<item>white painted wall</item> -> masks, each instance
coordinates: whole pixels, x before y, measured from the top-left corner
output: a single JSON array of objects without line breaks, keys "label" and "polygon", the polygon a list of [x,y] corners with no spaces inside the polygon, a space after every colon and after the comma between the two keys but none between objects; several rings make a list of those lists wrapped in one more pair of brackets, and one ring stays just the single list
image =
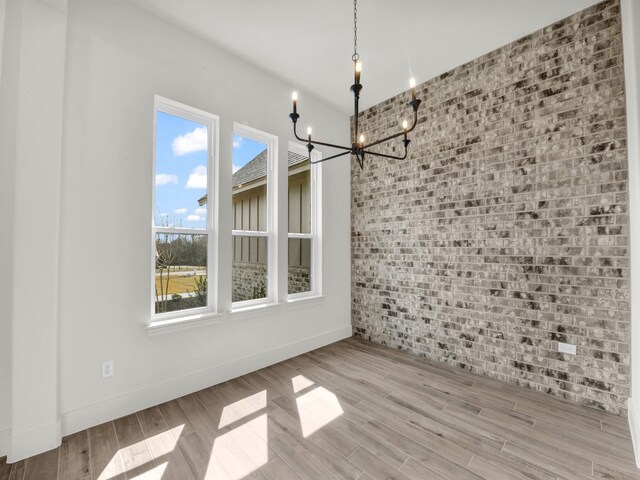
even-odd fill
[{"label": "white painted wall", "polygon": [[[360,102],[362,108],[369,108],[408,89],[409,78],[413,76],[420,83],[446,72],[600,1],[598,0],[404,0],[400,3],[382,0],[366,0],[358,5],[358,47],[363,65],[363,90]],[[189,25],[190,30],[221,45],[267,71],[279,76],[287,75],[298,84],[318,93],[325,101],[349,115],[352,111],[352,95],[346,85],[350,85],[353,79],[351,56],[353,41],[353,3],[345,0],[293,1],[130,0],[177,24]],[[238,34],[237,23],[228,19],[242,18],[245,32]],[[331,72],[330,76],[317,75],[318,70]],[[274,52],[288,51],[289,55],[269,55]]]},{"label": "white painted wall", "polygon": [[[10,326],[11,296],[11,285],[10,276],[3,274],[0,278],[0,333],[0,384],[4,387],[0,389],[0,457],[7,454],[10,420]],[[0,261],[0,270],[6,272],[11,271],[11,248],[13,213],[13,162],[0,161],[0,205],[4,206],[0,211]],[[0,99],[2,94],[3,68],[3,50],[5,30],[5,18],[6,0],[0,0]],[[0,130],[8,128],[7,119],[0,115]],[[0,145],[0,152],[5,153]]]},{"label": "white painted wall", "polygon": [[2,303],[7,312],[3,334],[8,334],[10,345],[3,357],[3,375],[9,372],[8,385],[10,436],[7,451],[10,461],[56,446],[59,442],[57,347],[58,277],[58,242],[63,90],[66,42],[66,0],[14,0],[7,5],[2,84],[0,88],[0,153],[3,182],[9,184],[7,192],[3,192],[3,208],[8,227],[2,238],[2,256],[7,268],[3,268]]},{"label": "white painted wall", "polygon": [[632,388],[629,403],[629,419],[636,455],[637,464],[640,468],[640,281],[640,3],[636,0],[622,0],[621,4],[622,10],[625,74],[627,106],[628,155],[629,159],[629,179],[631,244],[631,295],[632,325],[631,334]]},{"label": "white painted wall", "polygon": [[[350,335],[350,204],[348,159],[326,164],[323,174],[324,249],[323,268],[325,297],[321,302],[275,307],[244,315],[224,316],[219,323],[149,337],[143,326],[149,319],[149,281],[153,96],[157,94],[221,116],[220,146],[222,187],[220,207],[221,309],[230,309],[231,236],[231,181],[232,125],[234,120],[279,136],[279,159],[286,162],[287,141],[291,139],[290,86],[193,36],[123,1],[73,0],[69,6],[64,128],[64,158],[62,172],[60,286],[60,396],[63,433],[68,433],[223,380],[307,350]],[[348,140],[349,118],[301,93],[301,109],[313,118],[314,131],[339,143]],[[114,359],[116,376],[104,381],[99,374],[102,359]],[[278,232],[286,236],[286,188],[282,188]],[[279,181],[286,186],[286,167],[279,171]]]},{"label": "white painted wall", "polygon": [[5,17],[6,4],[6,0],[0,0],[0,80],[1,82],[2,64],[2,59],[4,29]]}]

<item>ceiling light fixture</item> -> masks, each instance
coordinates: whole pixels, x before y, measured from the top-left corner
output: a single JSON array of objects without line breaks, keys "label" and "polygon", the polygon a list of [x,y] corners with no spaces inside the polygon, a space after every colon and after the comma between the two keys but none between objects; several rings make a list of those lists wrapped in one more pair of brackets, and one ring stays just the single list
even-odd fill
[{"label": "ceiling light fixture", "polygon": [[[315,145],[320,145],[343,150],[344,152],[310,163],[319,163],[349,154],[356,158],[360,167],[363,168],[365,155],[370,155],[401,160],[406,159],[409,142],[408,135],[417,125],[417,110],[422,100],[416,99],[416,84],[414,79],[410,79],[411,100],[408,104],[413,110],[413,123],[409,129],[407,120],[402,121],[402,130],[385,138],[367,143],[364,137],[359,131],[359,100],[362,87],[360,80],[362,69],[362,64],[357,49],[357,0],[354,0],[354,51],[352,58],[354,65],[354,83],[350,88],[354,96],[354,126],[351,146],[344,146],[312,140],[310,126],[307,131],[307,147],[310,157]],[[387,142],[403,135],[404,156],[398,156],[389,155],[370,150],[371,147]],[[293,123],[294,134],[297,139],[304,142],[305,140],[297,135],[297,123],[301,115],[297,114],[298,98],[297,91],[292,93],[293,111],[289,116]]]}]

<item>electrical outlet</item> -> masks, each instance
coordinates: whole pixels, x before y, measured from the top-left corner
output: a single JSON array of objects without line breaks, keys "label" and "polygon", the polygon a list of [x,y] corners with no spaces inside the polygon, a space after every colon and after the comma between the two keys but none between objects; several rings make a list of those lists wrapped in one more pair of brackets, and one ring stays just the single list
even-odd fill
[{"label": "electrical outlet", "polygon": [[112,360],[106,360],[102,362],[102,377],[104,378],[111,377],[114,373],[114,361]]},{"label": "electrical outlet", "polygon": [[568,354],[572,355],[576,355],[576,345],[559,342],[558,343],[558,350],[559,352]]}]

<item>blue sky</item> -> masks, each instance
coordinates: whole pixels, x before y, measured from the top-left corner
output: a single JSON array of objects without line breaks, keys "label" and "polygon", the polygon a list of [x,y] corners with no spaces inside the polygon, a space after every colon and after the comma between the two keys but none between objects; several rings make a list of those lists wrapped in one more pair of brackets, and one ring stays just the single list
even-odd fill
[{"label": "blue sky", "polygon": [[[206,228],[206,206],[198,206],[198,199],[207,193],[207,127],[196,122],[162,112],[157,112],[156,125],[156,204],[155,221],[158,226],[173,226],[195,228]],[[267,147],[263,144],[234,134],[233,141],[233,172],[238,170]]]},{"label": "blue sky", "polygon": [[234,173],[267,148],[266,144],[237,135],[233,135],[233,171]]}]

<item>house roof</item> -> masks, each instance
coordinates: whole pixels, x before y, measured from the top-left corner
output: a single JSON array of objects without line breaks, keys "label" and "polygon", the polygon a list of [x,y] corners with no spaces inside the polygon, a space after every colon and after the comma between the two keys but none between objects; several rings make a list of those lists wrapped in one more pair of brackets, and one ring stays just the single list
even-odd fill
[{"label": "house roof", "polygon": [[[237,171],[233,175],[232,179],[234,188],[257,180],[266,176],[267,170],[267,149],[259,154]],[[302,163],[308,160],[307,156],[302,155],[289,151],[288,154],[288,168]],[[207,203],[207,195],[205,195],[198,200],[199,205],[201,206]]]},{"label": "house roof", "polygon": [[[267,149],[254,158],[233,174],[233,187],[251,182],[266,176],[267,170]],[[308,157],[289,151],[288,154],[288,168],[308,160]]]}]

